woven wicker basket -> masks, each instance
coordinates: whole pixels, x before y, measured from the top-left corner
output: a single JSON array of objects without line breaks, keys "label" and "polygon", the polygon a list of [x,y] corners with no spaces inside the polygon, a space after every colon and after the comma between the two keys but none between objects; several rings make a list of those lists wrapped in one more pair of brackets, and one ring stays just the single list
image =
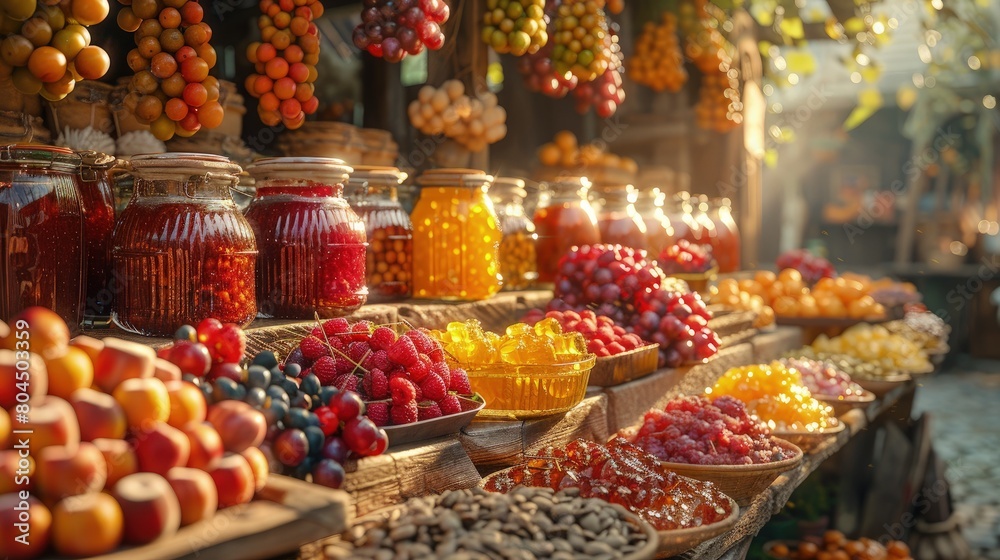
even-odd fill
[{"label": "woven wicker basket", "polygon": [[772,433],[775,437],[782,439],[797,446],[805,453],[810,453],[826,442],[829,438],[835,436],[846,429],[846,425],[842,422],[839,422],[836,427],[818,432],[796,432],[773,430]]},{"label": "woven wicker basket", "polygon": [[85,80],[77,83],[72,93],[62,100],[47,103],[53,128],[58,133],[67,128],[77,130],[89,127],[109,135],[114,135],[116,127],[111,104],[111,98],[114,86],[95,81]]}]

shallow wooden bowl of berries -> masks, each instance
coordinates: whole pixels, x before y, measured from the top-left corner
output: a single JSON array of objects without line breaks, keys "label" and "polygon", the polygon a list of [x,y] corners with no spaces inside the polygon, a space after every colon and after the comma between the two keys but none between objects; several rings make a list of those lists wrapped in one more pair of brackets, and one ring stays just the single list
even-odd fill
[{"label": "shallow wooden bowl of berries", "polygon": [[481,417],[501,419],[522,419],[560,414],[570,410],[582,401],[585,396],[591,371],[597,358],[591,354],[581,361],[561,364],[512,364],[502,363],[478,365],[472,364],[463,364],[473,390],[480,394],[487,404],[479,413]]},{"label": "shallow wooden bowl of berries", "polygon": [[832,396],[817,394],[812,394],[815,399],[829,406],[833,409],[833,415],[839,417],[853,410],[861,408],[866,408],[874,402],[876,398],[875,393],[865,389],[861,395],[843,396]]},{"label": "shallow wooden bowl of berries", "polygon": [[486,403],[480,395],[475,394],[469,397],[459,396],[458,399],[462,407],[462,411],[457,413],[426,420],[422,420],[409,424],[384,426],[383,428],[388,436],[390,448],[396,446],[419,441],[427,440],[441,436],[458,433],[471,422],[478,413],[485,407]]},{"label": "shallow wooden bowl of berries", "polygon": [[878,398],[883,398],[886,394],[912,380],[911,375],[904,373],[875,377],[852,376],[852,380],[866,390],[871,392]]},{"label": "shallow wooden bowl of berries", "polygon": [[658,362],[658,354],[659,346],[655,343],[610,356],[596,358],[595,365],[591,371],[588,383],[590,386],[605,387],[617,386],[630,381],[641,378],[656,371]]},{"label": "shallow wooden bowl of berries", "polygon": [[835,426],[819,431],[812,432],[800,431],[792,431],[772,430],[772,435],[795,445],[805,453],[810,453],[819,447],[831,437],[835,436],[842,432],[846,429],[846,424],[842,422],[838,422]]}]

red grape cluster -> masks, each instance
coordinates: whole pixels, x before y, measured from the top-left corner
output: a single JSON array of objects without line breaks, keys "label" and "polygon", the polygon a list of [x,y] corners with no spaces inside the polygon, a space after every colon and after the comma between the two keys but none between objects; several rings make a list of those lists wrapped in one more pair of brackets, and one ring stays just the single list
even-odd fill
[{"label": "red grape cluster", "polygon": [[559,99],[564,97],[578,86],[579,79],[571,73],[561,74],[555,71],[552,59],[553,44],[551,42],[536,53],[527,55],[519,58],[518,68],[528,89],[553,98]]},{"label": "red grape cluster", "polygon": [[704,273],[711,269],[714,264],[714,260],[712,256],[712,249],[710,245],[700,245],[684,239],[665,249],[659,256],[657,263],[666,274],[681,274]]},{"label": "red grape cluster", "polygon": [[712,316],[698,292],[681,293],[660,289],[641,293],[636,302],[636,311],[628,328],[643,339],[660,344],[659,359],[659,367],[678,367],[686,363],[706,360],[718,352],[721,342],[719,336],[707,325]]},{"label": "red grape cluster", "polygon": [[423,51],[424,47],[433,50],[439,50],[443,45],[445,40],[441,27],[450,17],[450,8],[444,0],[365,0],[361,17],[362,21],[353,31],[353,39],[355,46],[373,55],[394,63],[400,62],[407,54],[416,55]]},{"label": "red grape cluster", "polygon": [[285,364],[294,363],[302,367],[302,376],[315,375],[322,386],[333,386],[342,391],[357,391],[367,404],[367,416],[378,426],[407,424],[458,413],[463,410],[463,400],[458,396],[472,394],[466,370],[448,367],[442,347],[424,331],[413,329],[400,336],[389,326],[376,326],[367,320],[351,324],[344,318],[330,319],[312,330],[287,357]]},{"label": "red grape cluster", "polygon": [[576,100],[576,109],[578,113],[585,114],[592,105],[600,118],[611,118],[625,99],[625,94],[622,77],[624,72],[623,58],[619,44],[617,33],[612,29],[611,35],[612,39],[610,50],[609,66],[595,81],[582,83],[572,91]]},{"label": "red grape cluster", "polygon": [[664,410],[651,410],[646,413],[638,432],[632,439],[635,445],[661,460],[672,462],[703,465],[738,465],[761,464],[783,460],[792,457],[791,451],[777,444],[766,425],[748,414],[744,403],[735,398],[727,396],[718,397],[712,401],[703,396],[685,396],[669,401]]},{"label": "red grape cluster", "polygon": [[804,249],[788,250],[780,255],[776,261],[776,265],[780,271],[791,267],[799,272],[807,283],[814,283],[825,277],[832,278],[836,276],[836,272],[832,264],[826,259],[822,257],[816,256]]},{"label": "red grape cluster", "polygon": [[623,327],[616,325],[610,317],[596,315],[592,310],[584,309],[578,313],[572,310],[564,311],[550,311],[546,312],[540,309],[532,309],[523,317],[523,322],[532,325],[543,319],[548,318],[557,320],[562,327],[563,332],[578,332],[584,335],[587,342],[587,351],[601,357],[605,357],[620,354],[643,346],[644,342],[638,335],[627,332]]}]

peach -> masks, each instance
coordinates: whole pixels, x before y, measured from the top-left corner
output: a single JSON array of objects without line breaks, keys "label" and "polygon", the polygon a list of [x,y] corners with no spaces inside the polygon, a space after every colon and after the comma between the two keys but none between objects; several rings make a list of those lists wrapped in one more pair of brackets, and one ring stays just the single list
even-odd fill
[{"label": "peach", "polygon": [[33,485],[35,466],[35,459],[29,455],[21,457],[20,450],[12,449],[0,451],[0,494],[5,494],[22,490],[31,490]]},{"label": "peach", "polygon": [[204,395],[199,388],[190,382],[180,380],[167,382],[166,385],[170,402],[170,415],[167,421],[170,425],[179,428],[191,422],[201,422],[205,420],[207,412],[207,406]]},{"label": "peach", "polygon": [[0,449],[6,449],[8,446],[8,442],[12,433],[12,427],[10,415],[2,408],[0,408]]},{"label": "peach", "polygon": [[186,526],[210,517],[214,514],[218,506],[218,494],[212,477],[207,473],[201,470],[190,468],[178,467],[168,471],[166,478],[176,494],[181,510],[181,526]]},{"label": "peach", "polygon": [[217,467],[209,472],[215,484],[218,494],[219,507],[223,508],[247,503],[253,498],[255,481],[253,471],[248,462],[242,455],[232,453],[224,456]]},{"label": "peach", "polygon": [[122,381],[115,389],[113,395],[125,412],[129,428],[135,430],[146,430],[156,422],[164,422],[169,418],[170,408],[170,399],[165,385],[161,380],[151,377],[147,378],[132,378]]},{"label": "peach", "polygon": [[209,409],[207,419],[216,429],[222,437],[227,451],[238,453],[250,447],[259,446],[263,441],[266,434],[267,426],[266,420],[263,414],[245,402],[232,400],[227,400],[212,405]]},{"label": "peach", "polygon": [[56,552],[62,555],[82,557],[105,554],[117,549],[122,540],[124,523],[123,510],[111,495],[104,493],[93,493],[62,500],[52,509],[53,525],[51,541]]},{"label": "peach", "polygon": [[83,441],[92,441],[99,438],[120,439],[125,437],[128,424],[124,410],[115,398],[110,395],[88,388],[80,388],[69,397],[69,401],[75,411]]},{"label": "peach", "polygon": [[121,478],[138,472],[138,461],[135,451],[127,441],[118,439],[108,439],[100,438],[92,442],[102,454],[105,460],[107,472],[106,488],[113,487]]},{"label": "peach", "polygon": [[255,492],[261,491],[266,484],[270,472],[269,465],[267,458],[259,448],[255,447],[250,447],[240,453],[248,462],[254,475],[254,488]]},{"label": "peach", "polygon": [[182,372],[179,367],[165,359],[157,357],[154,366],[154,377],[166,382],[182,380]]},{"label": "peach", "polygon": [[90,357],[92,364],[97,363],[97,358],[104,346],[104,341],[85,335],[79,335],[69,341],[69,346],[81,349]]},{"label": "peach", "polygon": [[186,466],[207,471],[214,469],[224,454],[224,445],[221,437],[214,427],[206,422],[188,424],[181,428],[188,438],[190,443],[190,454]]},{"label": "peach", "polygon": [[[18,425],[18,429],[31,430],[30,439],[30,447],[32,454],[36,456],[44,448],[50,446],[66,446],[73,450],[80,442],[80,430],[74,409],[66,400],[53,396],[44,396],[29,402],[30,406],[29,423]],[[16,419],[16,413],[10,409],[11,416]]]},{"label": "peach", "polygon": [[64,446],[52,446],[44,448],[37,457],[37,465],[34,483],[38,494],[47,501],[55,502],[67,497],[102,491],[107,479],[107,466],[103,455],[93,443],[81,442],[75,450]]},{"label": "peach", "polygon": [[136,473],[121,479],[115,486],[112,493],[120,506],[124,516],[124,541],[129,544],[140,545],[175,534],[181,523],[181,510],[177,497],[169,483],[163,476],[153,473]]},{"label": "peach", "polygon": [[158,422],[149,430],[136,434],[132,441],[138,461],[139,471],[155,473],[163,475],[172,468],[187,465],[190,454],[191,445],[187,436],[184,432],[163,422]]},{"label": "peach", "polygon": [[30,351],[46,357],[49,352],[60,351],[67,346],[70,336],[70,331],[65,321],[55,312],[47,308],[35,306],[25,309],[10,321],[9,326],[10,331],[2,342],[2,347],[10,350],[21,349],[17,347],[17,342],[27,340],[30,344]]},{"label": "peach", "polygon": [[94,376],[93,363],[85,351],[75,347],[68,346],[60,351],[54,351],[45,358],[46,369],[48,376],[48,393],[68,400],[70,395],[78,389],[92,386]]},{"label": "peach", "polygon": [[121,382],[128,379],[153,377],[156,355],[155,350],[146,345],[115,338],[105,338],[104,346],[94,364],[95,385],[105,392],[112,393]]},{"label": "peach", "polygon": [[9,560],[24,560],[39,557],[48,547],[52,526],[52,515],[47,507],[26,491],[0,495],[0,550],[5,551],[5,557]]},{"label": "peach", "polygon": [[0,349],[0,407],[8,410],[19,404],[18,395],[27,392],[29,399],[39,398],[46,395],[48,390],[48,378],[45,364],[40,356],[21,350],[15,351]]}]

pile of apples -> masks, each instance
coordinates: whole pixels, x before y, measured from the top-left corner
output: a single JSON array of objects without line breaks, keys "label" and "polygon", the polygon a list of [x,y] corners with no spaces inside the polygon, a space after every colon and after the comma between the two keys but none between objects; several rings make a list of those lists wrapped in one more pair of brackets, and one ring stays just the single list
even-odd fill
[{"label": "pile of apples", "polygon": [[243,402],[226,401],[208,405],[200,389],[182,378],[181,370],[144,345],[114,338],[99,340],[81,335],[73,339],[64,321],[51,310],[36,307],[25,310],[8,325],[0,322],[0,549],[11,558],[35,558],[49,551],[63,556],[92,556],[111,552],[122,544],[142,545],[174,534],[179,528],[213,516],[218,509],[247,503],[265,486],[269,462],[258,447],[267,435],[264,415]]}]

